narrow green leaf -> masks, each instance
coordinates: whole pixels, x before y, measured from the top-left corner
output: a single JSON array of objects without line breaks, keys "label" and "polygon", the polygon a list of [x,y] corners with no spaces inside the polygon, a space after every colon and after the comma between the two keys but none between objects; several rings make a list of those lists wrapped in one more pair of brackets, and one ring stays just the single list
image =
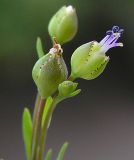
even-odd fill
[{"label": "narrow green leaf", "polygon": [[77,90],[73,92],[66,97],[61,97],[59,94],[58,98],[57,102],[58,100],[58,103],[66,99],[73,97],[77,95],[81,92],[81,89],[77,89]]},{"label": "narrow green leaf", "polygon": [[23,137],[25,148],[27,159],[28,160],[32,159],[31,158],[31,153],[32,139],[32,122],[30,113],[28,108],[25,108],[23,114],[22,121],[22,125]]},{"label": "narrow green leaf", "polygon": [[36,43],[36,48],[39,59],[40,58],[46,54],[44,53],[42,44],[41,39],[42,38],[38,37]]},{"label": "narrow green leaf", "polygon": [[69,95],[69,97],[73,97],[77,95],[81,92],[81,89],[79,89],[75,91]]},{"label": "narrow green leaf", "polygon": [[64,158],[65,153],[68,147],[68,142],[65,142],[62,146],[59,152],[58,156],[56,160],[63,160]]},{"label": "narrow green leaf", "polygon": [[[52,96],[48,97],[46,103],[43,113],[42,122],[42,127],[44,123],[44,120],[45,122],[47,111],[48,113],[49,105],[50,107],[53,101],[52,97],[50,97]],[[50,120],[51,120],[51,119],[50,118]]]},{"label": "narrow green leaf", "polygon": [[46,160],[52,160],[52,149],[49,149],[47,152],[45,159]]}]

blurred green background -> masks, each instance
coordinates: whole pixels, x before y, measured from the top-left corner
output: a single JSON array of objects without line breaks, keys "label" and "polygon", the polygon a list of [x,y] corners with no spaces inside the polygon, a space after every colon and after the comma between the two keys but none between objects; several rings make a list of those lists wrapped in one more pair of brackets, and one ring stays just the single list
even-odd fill
[{"label": "blurred green background", "polygon": [[[111,50],[106,54],[110,56],[111,60],[105,71],[100,77],[93,81],[85,81],[79,80],[83,92],[73,100],[62,104],[66,106],[56,111],[53,122],[52,129],[50,129],[49,146],[57,147],[67,140],[71,141],[71,148],[67,158],[67,159],[82,160],[132,160],[134,157],[134,108],[134,52],[134,0],[54,0],[0,0],[0,129],[0,158],[4,158],[6,160],[24,159],[24,152],[21,134],[21,116],[24,106],[28,105],[32,108],[36,92],[36,88],[32,80],[31,73],[32,68],[37,59],[35,45],[37,36],[41,36],[44,46],[44,48],[47,52],[52,46],[47,30],[48,23],[52,15],[63,5],[73,5],[76,9],[79,20],[79,30],[74,40],[68,43],[63,46],[65,59],[70,71],[70,59],[71,55],[76,48],[82,44],[94,40],[100,41],[105,36],[105,32],[110,29],[114,25],[118,25],[125,30],[124,34],[120,41],[124,43],[124,47]],[[54,152],[58,152],[56,148]]]}]

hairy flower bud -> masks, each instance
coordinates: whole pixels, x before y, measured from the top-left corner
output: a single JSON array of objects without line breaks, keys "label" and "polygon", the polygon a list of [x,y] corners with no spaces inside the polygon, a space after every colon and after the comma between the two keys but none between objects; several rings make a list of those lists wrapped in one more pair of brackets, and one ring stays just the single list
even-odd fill
[{"label": "hairy flower bud", "polygon": [[85,44],[76,49],[73,54],[71,58],[71,70],[72,68],[71,77],[73,79],[78,78],[82,78],[88,80],[89,80],[93,79],[97,77],[102,73],[106,66],[109,61],[109,57],[104,54],[111,48],[119,46],[121,47],[124,45],[121,43],[116,43],[119,38],[123,32],[124,31],[117,26],[114,26],[111,30],[106,33],[107,34],[105,38],[99,43],[97,41],[93,41]]},{"label": "hairy flower bud", "polygon": [[76,13],[75,9],[71,6],[65,7],[67,6],[63,6],[52,18],[49,23],[48,29],[49,33],[52,38],[55,37],[56,37],[57,41],[61,44],[63,44],[71,40],[72,40],[76,33],[78,28],[78,22]]},{"label": "hairy flower bud", "polygon": [[58,89],[58,85],[62,82],[67,79],[67,77],[68,73],[67,68],[62,56],[62,50],[59,44],[55,44],[53,48],[49,51],[49,53],[44,56],[37,61],[33,68],[32,75],[34,81],[37,86],[39,93],[42,96],[40,97],[46,98],[50,96]]}]

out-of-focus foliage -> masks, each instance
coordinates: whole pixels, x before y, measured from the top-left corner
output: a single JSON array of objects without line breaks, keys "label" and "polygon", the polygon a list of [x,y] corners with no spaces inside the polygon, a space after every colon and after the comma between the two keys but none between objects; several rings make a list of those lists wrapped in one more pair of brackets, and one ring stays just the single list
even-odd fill
[{"label": "out-of-focus foliage", "polygon": [[[63,0],[61,1],[57,0],[53,1],[53,0],[15,0],[11,1],[7,0],[0,0],[0,17],[1,21],[0,30],[0,48],[1,54],[13,54],[19,51],[23,53],[23,51],[28,51],[33,49],[35,40],[38,35],[46,36],[48,39],[47,30],[47,25],[51,17],[61,6],[71,4],[75,6],[77,10],[80,20],[80,27],[85,28],[84,33],[82,34],[86,35],[86,29],[91,35],[93,28],[97,31],[96,28],[99,30],[106,27],[110,25],[114,22],[115,23],[120,23],[128,28],[130,24],[130,30],[134,24],[130,16],[134,13],[133,9],[134,1],[130,0],[126,1],[125,0],[121,1],[122,0],[116,1],[116,0],[107,2],[109,1],[104,0],[100,1],[96,0],[86,0],[82,1],[70,0],[71,1]],[[81,23],[85,21],[87,23]]]}]

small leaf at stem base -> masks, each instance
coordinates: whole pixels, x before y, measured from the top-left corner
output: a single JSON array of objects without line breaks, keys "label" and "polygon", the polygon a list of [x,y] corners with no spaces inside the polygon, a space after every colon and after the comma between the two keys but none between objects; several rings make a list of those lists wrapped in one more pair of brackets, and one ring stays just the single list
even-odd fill
[{"label": "small leaf at stem base", "polygon": [[46,154],[45,160],[52,160],[52,149],[49,149]]},{"label": "small leaf at stem base", "polygon": [[30,160],[31,158],[31,152],[32,138],[32,122],[30,113],[28,108],[25,108],[23,114],[22,120],[22,124],[23,138],[26,152],[27,160]]},{"label": "small leaf at stem base", "polygon": [[65,153],[68,147],[68,142],[65,142],[62,146],[59,152],[58,156],[56,160],[63,160],[64,158]]}]

